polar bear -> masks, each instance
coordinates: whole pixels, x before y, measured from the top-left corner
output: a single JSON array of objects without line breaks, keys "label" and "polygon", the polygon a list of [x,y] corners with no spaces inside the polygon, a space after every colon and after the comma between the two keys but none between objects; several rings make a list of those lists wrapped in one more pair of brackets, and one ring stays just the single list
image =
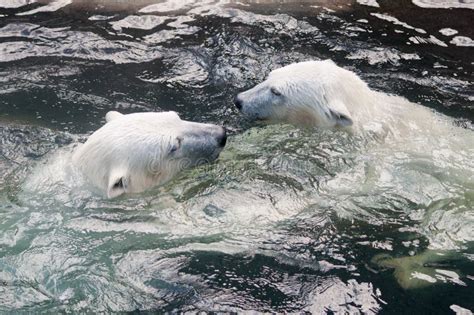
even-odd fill
[{"label": "polar bear", "polygon": [[246,116],[252,119],[291,123],[296,125],[315,126],[322,127],[349,126],[353,124],[353,113],[356,109],[349,110],[347,106],[358,100],[360,95],[354,95],[354,90],[358,94],[363,94],[368,90],[367,85],[353,73],[337,66],[330,60],[323,61],[309,61],[292,64],[272,71],[265,81],[248,90],[237,95],[234,100],[236,107]]},{"label": "polar bear", "polygon": [[253,120],[259,120],[288,123],[300,126],[331,128],[337,127],[351,130],[362,129],[366,130],[374,127],[374,123],[380,123],[378,127],[390,129],[396,124],[395,133],[401,130],[413,129],[412,122],[416,120],[417,125],[429,128],[434,128],[432,124],[434,115],[432,110],[409,102],[402,98],[373,91],[353,72],[340,67],[330,60],[322,61],[308,61],[296,63],[274,70],[270,73],[265,81],[246,91],[239,93],[234,99],[235,106],[240,110],[243,115]]},{"label": "polar bear", "polygon": [[[300,62],[271,71],[266,80],[252,88],[237,95],[233,101],[243,115],[251,119],[313,127],[342,129],[349,132],[350,136],[343,132],[328,132],[335,142],[328,142],[324,145],[346,143],[348,148],[334,150],[336,156],[343,152],[355,168],[339,171],[321,185],[321,192],[342,203],[352,203],[356,209],[361,196],[370,196],[369,203],[381,196],[390,200],[410,200],[417,207],[415,212],[410,206],[403,210],[419,222],[418,231],[428,239],[430,244],[427,250],[414,256],[394,257],[385,254],[374,256],[372,263],[383,270],[387,268],[394,269],[394,274],[401,286],[407,289],[418,288],[445,278],[435,266],[447,260],[460,259],[455,250],[473,240],[472,225],[472,211],[474,135],[470,128],[459,128],[451,118],[397,96],[371,90],[355,73],[337,66],[333,61],[327,60]],[[350,143],[338,140],[350,139]],[[275,128],[264,128],[275,132]]]},{"label": "polar bear", "polygon": [[84,144],[77,148],[72,157],[73,163],[93,185],[101,189],[110,199],[125,193],[136,193],[144,191],[148,188],[162,184],[169,180],[181,170],[185,168],[205,163],[216,159],[226,143],[226,129],[216,125],[192,122],[181,120],[177,113],[173,112],[123,114],[113,111],[106,114],[106,124],[92,134]]}]

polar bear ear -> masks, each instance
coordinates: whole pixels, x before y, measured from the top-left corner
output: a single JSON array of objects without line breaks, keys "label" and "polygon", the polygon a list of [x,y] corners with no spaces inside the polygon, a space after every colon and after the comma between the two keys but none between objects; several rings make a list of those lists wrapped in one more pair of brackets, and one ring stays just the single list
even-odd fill
[{"label": "polar bear ear", "polygon": [[123,116],[124,115],[116,111],[110,111],[106,114],[105,118],[107,123],[108,122],[109,122],[113,120]]},{"label": "polar bear ear", "polygon": [[128,179],[126,176],[125,172],[119,171],[120,170],[115,170],[110,173],[109,178],[107,192],[107,197],[110,198],[114,198],[123,194],[127,192],[128,184]]},{"label": "polar bear ear", "polygon": [[353,121],[349,112],[346,106],[343,102],[338,100],[334,100],[328,104],[329,106],[329,112],[331,116],[331,118],[335,123],[336,126],[343,127],[347,127],[353,125]]},{"label": "polar bear ear", "polygon": [[331,117],[335,122],[336,124],[336,126],[342,127],[346,127],[354,125],[353,124],[353,120],[348,116],[347,115],[331,109],[330,111]]}]

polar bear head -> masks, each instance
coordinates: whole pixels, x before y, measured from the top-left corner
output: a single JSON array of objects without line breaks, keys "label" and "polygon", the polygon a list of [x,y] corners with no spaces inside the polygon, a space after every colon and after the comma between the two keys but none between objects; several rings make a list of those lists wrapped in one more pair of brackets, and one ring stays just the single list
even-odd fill
[{"label": "polar bear head", "polygon": [[73,156],[73,162],[82,172],[93,185],[103,190],[109,198],[115,197],[124,193],[134,193],[143,191],[151,187],[165,183],[183,169],[215,160],[226,143],[226,133],[224,128],[216,125],[198,123],[181,120],[175,112],[149,113],[138,113],[123,115],[117,112],[109,112],[106,116],[107,123],[92,134],[84,144],[77,149]]},{"label": "polar bear head", "polygon": [[309,61],[292,64],[278,69],[271,72],[265,81],[248,90],[238,94],[234,100],[235,105],[243,114],[251,119],[291,123],[297,125],[325,127],[344,127],[353,125],[353,113],[356,109],[354,105],[361,94],[370,91],[364,82],[352,72],[339,67],[330,60],[323,61]]}]

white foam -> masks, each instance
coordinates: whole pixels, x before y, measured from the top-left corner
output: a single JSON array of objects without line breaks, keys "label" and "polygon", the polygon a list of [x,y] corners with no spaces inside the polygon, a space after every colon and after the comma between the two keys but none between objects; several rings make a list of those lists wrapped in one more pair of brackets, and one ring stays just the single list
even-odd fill
[{"label": "white foam", "polygon": [[375,48],[373,49],[360,49],[352,53],[345,58],[350,59],[356,59],[360,60],[365,59],[370,65],[385,63],[399,64],[400,60],[419,60],[422,58],[415,53],[402,53],[394,49]]},{"label": "white foam", "polygon": [[189,9],[198,5],[202,5],[207,4],[213,1],[207,1],[197,2],[194,0],[169,0],[162,3],[155,4],[149,5],[138,11],[142,13],[161,12],[167,12],[178,11],[182,10]]},{"label": "white foam", "polygon": [[468,309],[462,307],[455,304],[454,304],[450,306],[450,309],[454,311],[456,315],[470,315],[474,314]]},{"label": "white foam", "polygon": [[414,278],[426,281],[432,283],[436,283],[437,281],[436,279],[428,275],[418,272],[413,272],[411,275],[412,278]]},{"label": "white foam", "polygon": [[450,36],[454,35],[458,33],[458,31],[450,28],[442,28],[444,29],[440,29],[439,32],[440,33],[446,36]]},{"label": "white foam", "polygon": [[357,0],[357,4],[358,2],[359,4],[368,6],[375,7],[379,8],[380,7],[376,0]]},{"label": "white foam", "polygon": [[97,15],[93,15],[88,18],[88,20],[93,21],[103,21],[108,20],[113,18],[115,16],[109,16]]},{"label": "white foam", "polygon": [[432,35],[429,36],[431,37],[425,38],[427,37],[414,36],[410,37],[409,40],[414,43],[417,44],[434,44],[443,47],[447,47],[448,45],[444,42]]},{"label": "white foam", "polygon": [[0,8],[18,8],[24,6],[28,4],[31,4],[36,2],[36,0],[0,0]]},{"label": "white foam", "polygon": [[40,7],[29,11],[18,13],[15,15],[22,16],[27,15],[31,15],[35,14],[39,12],[53,12],[58,10],[72,3],[72,0],[59,0],[51,2],[49,4]]},{"label": "white foam", "polygon": [[413,4],[414,4],[420,7],[427,8],[440,8],[444,9],[457,8],[474,9],[474,1],[470,0],[463,1],[455,0],[412,0]]},{"label": "white foam", "polygon": [[330,278],[326,279],[322,279],[321,284],[316,287],[309,295],[308,300],[308,306],[306,310],[313,314],[325,314],[329,311],[338,314],[376,314],[381,310],[380,301],[380,291],[374,288],[372,284],[364,282],[359,283],[354,279],[350,279],[346,284],[337,278]]},{"label": "white foam", "polygon": [[450,42],[451,44],[462,47],[473,47],[474,45],[474,40],[471,39],[471,38],[464,36],[455,36]]},{"label": "white foam", "polygon": [[121,20],[117,21],[111,22],[112,28],[116,30],[120,30],[123,28],[129,28],[146,30],[150,30],[164,23],[169,17],[164,16],[146,15],[130,15]]},{"label": "white foam", "polygon": [[462,286],[466,286],[466,283],[461,280],[460,279],[459,275],[455,272],[450,270],[436,269],[437,274],[436,277],[440,280],[444,282],[450,281],[449,282],[457,284]]},{"label": "white foam", "polygon": [[371,15],[383,20],[389,21],[395,25],[399,25],[405,28],[414,30],[420,33],[425,34],[426,34],[426,31],[420,28],[417,28],[410,25],[406,23],[401,21],[396,18],[389,15],[377,13],[371,13]]}]

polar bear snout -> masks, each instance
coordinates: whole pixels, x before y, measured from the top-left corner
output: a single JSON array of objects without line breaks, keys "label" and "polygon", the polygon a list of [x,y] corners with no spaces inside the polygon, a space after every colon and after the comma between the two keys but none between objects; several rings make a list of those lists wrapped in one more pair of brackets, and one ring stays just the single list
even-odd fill
[{"label": "polar bear snout", "polygon": [[180,151],[175,153],[175,157],[184,158],[192,165],[202,164],[198,161],[205,161],[210,162],[218,158],[219,155],[225,146],[227,141],[227,132],[224,127],[212,124],[206,124],[191,122],[185,122],[184,128],[188,131],[182,132],[182,141]]},{"label": "polar bear snout", "polygon": [[267,120],[273,118],[275,115],[275,109],[278,108],[281,103],[282,97],[276,95],[271,92],[271,88],[266,84],[259,84],[251,89],[241,92],[235,96],[233,101],[236,108],[240,111],[242,115],[252,120]]},{"label": "polar bear snout", "polygon": [[252,93],[254,89],[250,89],[252,90],[243,91],[237,94],[234,99],[233,101],[236,108],[244,115],[255,116],[252,107],[257,105],[256,102],[258,99],[254,93]]},{"label": "polar bear snout", "polygon": [[222,130],[219,135],[218,133],[217,140],[217,142],[221,148],[225,147],[227,140],[227,131],[225,127],[221,127]]},{"label": "polar bear snout", "polygon": [[207,143],[211,146],[217,146],[218,148],[222,148],[226,145],[227,139],[227,131],[225,127],[217,125],[211,124],[204,124],[191,122],[187,122],[190,126],[188,131],[184,133],[185,138],[189,137],[194,139],[198,141],[203,141]]},{"label": "polar bear snout", "polygon": [[241,110],[242,108],[242,102],[241,97],[240,99],[238,94],[234,99],[234,101],[233,101],[235,106],[236,106],[238,110]]}]

